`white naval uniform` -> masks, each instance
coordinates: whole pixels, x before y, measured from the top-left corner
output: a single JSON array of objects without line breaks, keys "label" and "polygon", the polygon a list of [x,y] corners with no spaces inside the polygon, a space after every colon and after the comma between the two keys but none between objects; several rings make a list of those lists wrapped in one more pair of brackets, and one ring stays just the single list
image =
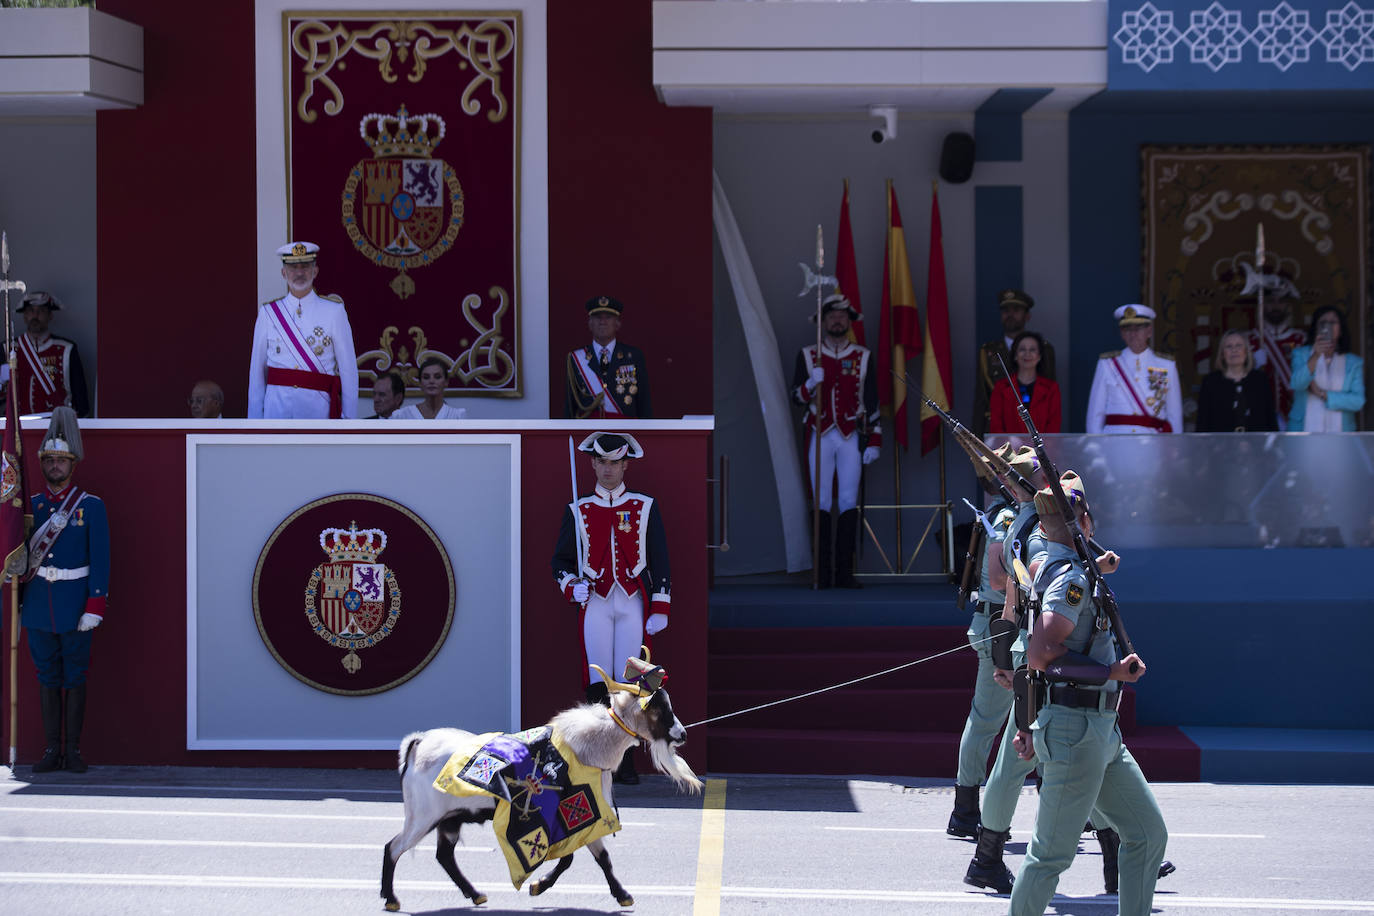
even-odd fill
[{"label": "white naval uniform", "polygon": [[1157,433],[1163,431],[1150,426],[1106,422],[1107,415],[1139,415],[1141,411],[1136,399],[1126,388],[1120,375],[1112,364],[1113,359],[1118,360],[1147,414],[1168,422],[1175,433],[1183,432],[1183,420],[1181,390],[1176,364],[1173,358],[1161,355],[1148,347],[1138,355],[1128,350],[1103,355],[1098,361],[1089,398],[1086,421],[1086,433],[1134,434]]},{"label": "white naval uniform", "polygon": [[[254,331],[248,398],[247,418],[282,418],[325,419],[329,418],[329,395],[322,391],[266,384],[267,368],[316,371],[297,351],[296,346],[282,334],[267,304],[260,305]],[[341,375],[341,418],[356,418],[358,380],[354,342],[344,305],[336,299],[320,297],[313,289],[300,299],[289,293],[275,301],[284,315],[294,324],[296,332],[320,370],[327,374]]]}]

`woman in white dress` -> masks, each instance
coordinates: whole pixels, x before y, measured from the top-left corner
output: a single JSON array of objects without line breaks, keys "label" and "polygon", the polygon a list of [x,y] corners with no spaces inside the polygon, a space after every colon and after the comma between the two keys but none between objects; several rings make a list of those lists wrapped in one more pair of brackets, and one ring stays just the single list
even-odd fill
[{"label": "woman in white dress", "polygon": [[430,357],[422,363],[419,377],[420,385],[424,398],[418,403],[401,407],[391,415],[391,420],[451,420],[465,418],[466,408],[456,408],[448,405],[444,399],[444,394],[448,378],[447,369],[443,360],[438,357]]}]

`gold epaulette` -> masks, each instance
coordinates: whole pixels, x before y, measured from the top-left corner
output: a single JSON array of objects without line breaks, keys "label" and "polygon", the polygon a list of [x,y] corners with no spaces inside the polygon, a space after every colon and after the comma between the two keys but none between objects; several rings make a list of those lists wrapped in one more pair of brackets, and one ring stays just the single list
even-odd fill
[{"label": "gold epaulette", "polygon": [[1100,355],[1099,359],[1112,359],[1118,356],[1121,352],[1120,349],[1115,351],[1110,351],[1104,352]]},{"label": "gold epaulette", "polygon": [[344,304],[340,295],[331,293],[320,296],[320,298],[326,299],[340,304]]}]

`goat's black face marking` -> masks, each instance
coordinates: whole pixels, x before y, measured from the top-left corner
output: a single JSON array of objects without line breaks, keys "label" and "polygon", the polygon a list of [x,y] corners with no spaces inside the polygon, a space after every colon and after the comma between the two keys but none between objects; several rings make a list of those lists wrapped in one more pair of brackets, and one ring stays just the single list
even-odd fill
[{"label": "goat's black face marking", "polygon": [[671,701],[665,689],[658,689],[651,697],[645,709],[649,736],[653,740],[658,740],[673,744],[679,744],[683,742],[674,740],[672,734],[677,720],[672,708]]}]

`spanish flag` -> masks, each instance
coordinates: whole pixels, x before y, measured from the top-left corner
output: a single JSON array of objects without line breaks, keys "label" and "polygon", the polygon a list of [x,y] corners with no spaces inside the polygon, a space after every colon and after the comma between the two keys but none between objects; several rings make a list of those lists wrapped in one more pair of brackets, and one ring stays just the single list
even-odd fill
[{"label": "spanish flag", "polygon": [[[849,301],[853,309],[862,316],[862,311],[849,208],[849,181],[845,179],[840,212],[837,249],[836,274],[838,289]],[[861,346],[865,343],[864,327],[861,321],[855,319],[850,328],[850,337]]]},{"label": "spanish flag", "polygon": [[891,179],[887,180],[888,212],[878,354],[878,381],[881,401],[886,413],[892,416],[896,442],[904,448],[909,448],[906,417],[906,385],[904,377],[906,362],[922,349],[919,316],[911,278],[903,227]]},{"label": "spanish flag", "polygon": [[[938,188],[934,188],[932,201],[925,340],[922,380],[922,388],[926,396],[948,412],[952,399],[951,344],[950,340],[948,299],[943,252],[941,219],[938,201]],[[922,455],[934,449],[940,437],[941,419],[923,403],[921,413]]]}]

